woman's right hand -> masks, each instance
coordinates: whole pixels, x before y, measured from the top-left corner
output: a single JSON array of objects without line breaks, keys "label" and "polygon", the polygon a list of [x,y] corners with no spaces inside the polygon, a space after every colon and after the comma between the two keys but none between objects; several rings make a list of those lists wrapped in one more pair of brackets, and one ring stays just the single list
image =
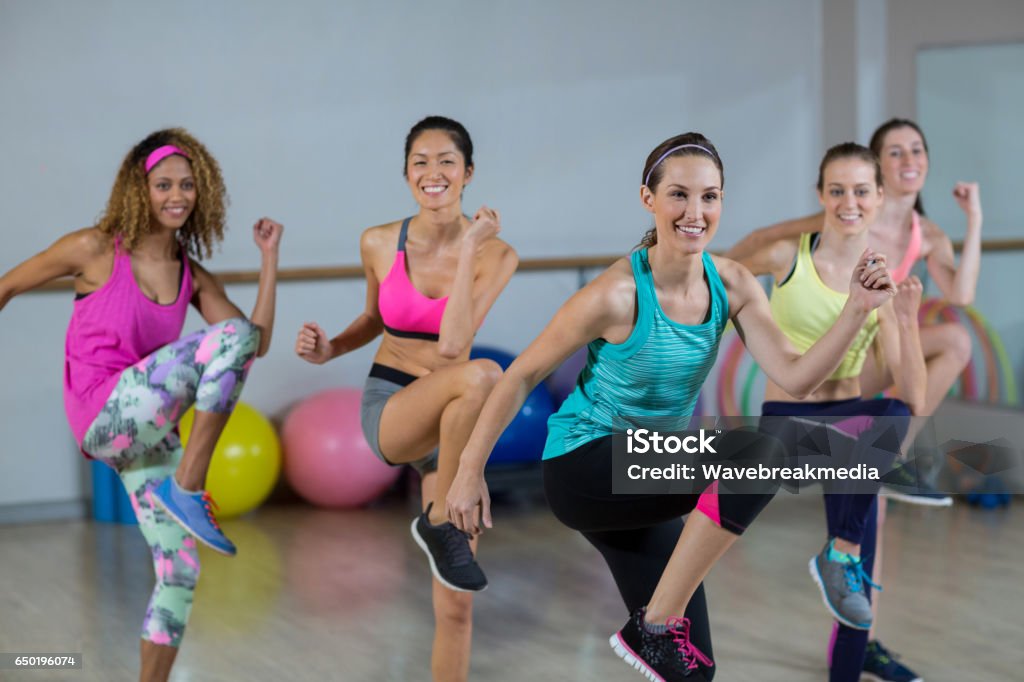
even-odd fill
[{"label": "woman's right hand", "polygon": [[458,529],[476,536],[486,528],[492,528],[489,493],[483,474],[475,474],[466,472],[460,467],[446,497],[446,514],[450,522]]},{"label": "woman's right hand", "polygon": [[476,213],[472,224],[464,236],[464,244],[471,245],[474,249],[490,239],[497,236],[501,230],[500,215],[496,210],[483,206]]},{"label": "woman's right hand", "polygon": [[325,331],[317,323],[307,321],[299,331],[295,347],[296,354],[301,358],[313,364],[322,364],[331,359],[331,343]]},{"label": "woman's right hand", "polygon": [[892,298],[897,292],[886,266],[886,258],[883,254],[867,249],[862,253],[859,263],[854,269],[850,284],[850,299],[861,311],[868,312],[879,307]]}]

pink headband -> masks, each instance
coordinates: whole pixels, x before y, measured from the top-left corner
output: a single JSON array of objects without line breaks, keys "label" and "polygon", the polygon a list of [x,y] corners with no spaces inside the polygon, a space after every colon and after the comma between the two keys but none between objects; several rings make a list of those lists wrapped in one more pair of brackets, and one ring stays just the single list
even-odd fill
[{"label": "pink headband", "polygon": [[643,185],[648,185],[649,180],[652,173],[668,156],[684,148],[695,148],[704,152],[713,158],[716,156],[708,149],[700,145],[694,144],[684,144],[672,148],[665,152],[652,166],[648,172]]},{"label": "pink headband", "polygon": [[169,156],[174,155],[178,155],[188,159],[189,155],[179,148],[173,145],[164,145],[151,152],[147,157],[144,165],[145,173],[148,174],[156,165]]}]

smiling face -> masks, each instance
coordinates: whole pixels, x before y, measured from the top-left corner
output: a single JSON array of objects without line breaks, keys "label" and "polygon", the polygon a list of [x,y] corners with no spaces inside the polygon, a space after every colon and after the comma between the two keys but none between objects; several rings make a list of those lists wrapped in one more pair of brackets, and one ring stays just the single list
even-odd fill
[{"label": "smiling face", "polygon": [[873,163],[857,157],[842,157],[830,161],[823,171],[823,181],[822,188],[819,192],[819,200],[824,209],[826,229],[835,230],[845,235],[856,235],[865,231],[873,222],[882,203],[882,191],[876,182],[876,169]]},{"label": "smiling face", "polygon": [[646,209],[653,214],[659,244],[691,254],[702,253],[716,232],[721,212],[723,192],[722,187],[722,175],[713,160],[705,154],[692,154],[672,157],[662,162],[662,174],[653,191],[645,185],[641,189],[641,199]]},{"label": "smiling face", "polygon": [[923,188],[928,171],[929,159],[923,138],[917,131],[908,126],[894,128],[885,134],[880,151],[880,159],[885,187],[890,194],[907,194],[920,192]]},{"label": "smiling face", "polygon": [[428,129],[418,135],[412,143],[406,162],[406,174],[408,183],[415,199],[423,208],[437,209],[460,202],[463,189],[470,181],[473,169],[465,166],[465,160],[451,136],[442,130]]},{"label": "smiling face", "polygon": [[187,159],[177,155],[173,155],[164,159],[152,169],[146,178],[149,192],[151,216],[154,224],[166,229],[178,230],[183,226],[193,211],[198,197],[190,163]]}]

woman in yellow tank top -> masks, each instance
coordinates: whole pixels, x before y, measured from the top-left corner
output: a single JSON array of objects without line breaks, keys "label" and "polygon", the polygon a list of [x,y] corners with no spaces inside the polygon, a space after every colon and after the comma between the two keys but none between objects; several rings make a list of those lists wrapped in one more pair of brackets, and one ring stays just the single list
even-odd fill
[{"label": "woman in yellow tank top", "polygon": [[[740,260],[756,274],[773,275],[772,314],[781,329],[799,350],[812,343],[828,328],[845,301],[841,281],[849,276],[868,244],[869,229],[883,203],[881,172],[876,155],[861,145],[845,143],[828,150],[821,164],[817,186],[824,211],[822,231],[779,241]],[[896,297],[869,318],[834,374],[811,395],[799,401],[769,380],[762,412],[765,416],[824,417],[906,417],[923,412],[925,400],[926,372],[917,323],[917,311],[921,295],[921,281],[911,276],[899,286]],[[821,590],[826,605],[839,624],[830,653],[830,681],[859,680],[872,619],[869,577],[875,552],[877,494],[825,494],[829,539],[821,553],[810,560],[810,572]],[[860,374],[868,354],[877,351],[892,370],[902,400],[863,400]]]}]

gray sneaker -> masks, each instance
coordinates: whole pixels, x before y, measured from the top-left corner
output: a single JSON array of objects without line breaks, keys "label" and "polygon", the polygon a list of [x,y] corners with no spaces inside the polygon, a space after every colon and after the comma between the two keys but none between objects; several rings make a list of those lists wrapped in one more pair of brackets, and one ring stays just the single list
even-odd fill
[{"label": "gray sneaker", "polygon": [[835,540],[829,540],[821,552],[810,559],[809,568],[812,577],[820,588],[825,605],[835,618],[841,623],[854,629],[867,630],[871,628],[873,617],[870,602],[864,588],[865,583],[881,591],[881,586],[872,582],[865,572],[860,559],[850,562],[829,561],[828,554]]}]

